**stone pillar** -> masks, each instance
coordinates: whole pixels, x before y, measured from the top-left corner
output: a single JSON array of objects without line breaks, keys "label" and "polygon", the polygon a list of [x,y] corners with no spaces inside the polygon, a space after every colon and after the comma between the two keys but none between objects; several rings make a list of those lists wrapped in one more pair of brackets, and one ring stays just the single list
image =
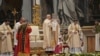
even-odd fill
[{"label": "stone pillar", "polygon": [[31,1],[32,0],[23,0],[22,13],[22,17],[23,17],[29,21],[30,23],[31,21],[32,17],[31,13],[32,15],[31,11],[32,13],[32,9],[31,6],[32,8]]},{"label": "stone pillar", "polygon": [[85,22],[88,23],[89,22],[88,11],[88,0],[84,0],[84,6],[85,6],[84,10],[85,14],[84,13],[85,17]]},{"label": "stone pillar", "polygon": [[53,4],[54,10],[54,14],[57,14],[57,1],[59,0],[53,0]]},{"label": "stone pillar", "polygon": [[0,0],[0,7],[2,3],[2,0]]},{"label": "stone pillar", "polygon": [[42,23],[46,17],[47,11],[47,7],[46,0],[40,0],[41,8],[41,15]]}]

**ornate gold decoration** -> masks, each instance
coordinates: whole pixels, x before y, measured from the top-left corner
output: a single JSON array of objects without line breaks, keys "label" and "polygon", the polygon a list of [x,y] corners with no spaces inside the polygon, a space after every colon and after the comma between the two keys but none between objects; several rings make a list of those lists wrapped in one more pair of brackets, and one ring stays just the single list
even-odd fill
[{"label": "ornate gold decoration", "polygon": [[40,26],[41,26],[41,20],[39,19],[41,18],[40,14],[41,16],[40,11],[40,5],[38,5],[36,4],[33,8],[33,25]]},{"label": "ornate gold decoration", "polygon": [[14,25],[16,23],[16,19],[15,16],[18,12],[17,13],[16,8],[14,8],[14,10],[12,12],[14,16]]}]

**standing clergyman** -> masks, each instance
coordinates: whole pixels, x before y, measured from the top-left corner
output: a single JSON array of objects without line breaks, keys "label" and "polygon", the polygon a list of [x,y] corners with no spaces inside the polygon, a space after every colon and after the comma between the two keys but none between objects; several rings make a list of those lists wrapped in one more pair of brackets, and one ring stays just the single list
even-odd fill
[{"label": "standing clergyman", "polygon": [[19,22],[16,23],[14,27],[14,56],[16,56],[16,55],[17,50],[16,52],[17,41],[16,36],[18,29],[19,28],[21,24],[25,22],[25,18],[21,17]]},{"label": "standing clergyman", "polygon": [[77,20],[74,20],[73,23],[71,23],[68,27],[68,38],[67,42],[69,46],[70,50],[70,53],[73,54],[77,53],[81,53],[81,45],[82,47],[81,42],[82,39],[80,37],[81,33],[80,35],[81,31],[81,29],[80,25],[79,25]]},{"label": "standing clergyman", "polygon": [[12,32],[12,30],[10,26],[9,27],[9,23],[10,23],[8,19],[7,19],[2,23],[4,24],[0,25],[0,33],[4,34],[0,37],[2,37],[1,46],[1,53],[4,54],[12,54],[13,50],[12,47],[13,49],[12,44],[12,40],[11,40],[13,35]]},{"label": "standing clergyman", "polygon": [[29,34],[30,34],[32,30],[30,26],[27,21],[21,25],[18,30],[16,39],[17,39],[18,42],[17,47],[17,56],[30,56],[30,38]]},{"label": "standing clergyman", "polygon": [[43,27],[44,39],[43,48],[47,48],[52,47],[51,38],[52,37],[51,32],[52,31],[51,26],[51,15],[49,14],[47,14],[46,18],[43,23]]}]

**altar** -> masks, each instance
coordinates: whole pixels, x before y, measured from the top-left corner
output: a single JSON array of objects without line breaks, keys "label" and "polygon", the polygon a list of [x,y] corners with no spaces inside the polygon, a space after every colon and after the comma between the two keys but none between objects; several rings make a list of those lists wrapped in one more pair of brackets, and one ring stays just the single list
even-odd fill
[{"label": "altar", "polygon": [[85,36],[84,40],[84,44],[85,50],[83,50],[87,53],[91,53],[95,52],[95,33],[93,31],[93,27],[95,26],[83,26],[82,29]]},{"label": "altar", "polygon": [[[83,35],[84,35],[83,38],[84,42],[83,40],[84,44],[83,52],[86,53],[88,52],[89,53],[95,52],[95,33],[93,31],[93,27],[95,26],[84,26],[82,27]],[[30,41],[30,45],[31,49],[36,48],[43,48],[43,30],[38,28],[37,32],[38,30],[38,35],[39,35],[37,39],[35,40],[34,36],[31,36]],[[36,34],[36,31],[35,32]]]},{"label": "altar", "polygon": [[40,27],[36,26],[31,26],[32,30],[32,32],[30,34],[30,46],[31,48],[38,47],[43,47],[43,31],[38,28]]}]

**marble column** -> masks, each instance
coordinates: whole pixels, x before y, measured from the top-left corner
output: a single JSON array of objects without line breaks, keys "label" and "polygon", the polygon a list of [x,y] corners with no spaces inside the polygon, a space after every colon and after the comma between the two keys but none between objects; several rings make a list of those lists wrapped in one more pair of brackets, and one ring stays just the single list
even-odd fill
[{"label": "marble column", "polygon": [[85,15],[84,13],[85,17],[85,22],[88,23],[89,23],[88,11],[88,0],[84,0],[84,11]]},{"label": "marble column", "polygon": [[41,16],[42,22],[43,22],[46,16],[47,12],[47,7],[46,0],[40,0],[41,8]]},{"label": "marble column", "polygon": [[31,16],[32,12],[31,14],[32,10],[32,7],[31,9],[32,5],[31,0],[23,0],[22,13],[22,17],[23,17],[30,22],[31,22],[32,18],[32,14]]},{"label": "marble column", "polygon": [[2,0],[0,0],[0,7],[2,3]]},{"label": "marble column", "polygon": [[53,4],[54,10],[54,14],[57,14],[57,0],[53,0]]}]

